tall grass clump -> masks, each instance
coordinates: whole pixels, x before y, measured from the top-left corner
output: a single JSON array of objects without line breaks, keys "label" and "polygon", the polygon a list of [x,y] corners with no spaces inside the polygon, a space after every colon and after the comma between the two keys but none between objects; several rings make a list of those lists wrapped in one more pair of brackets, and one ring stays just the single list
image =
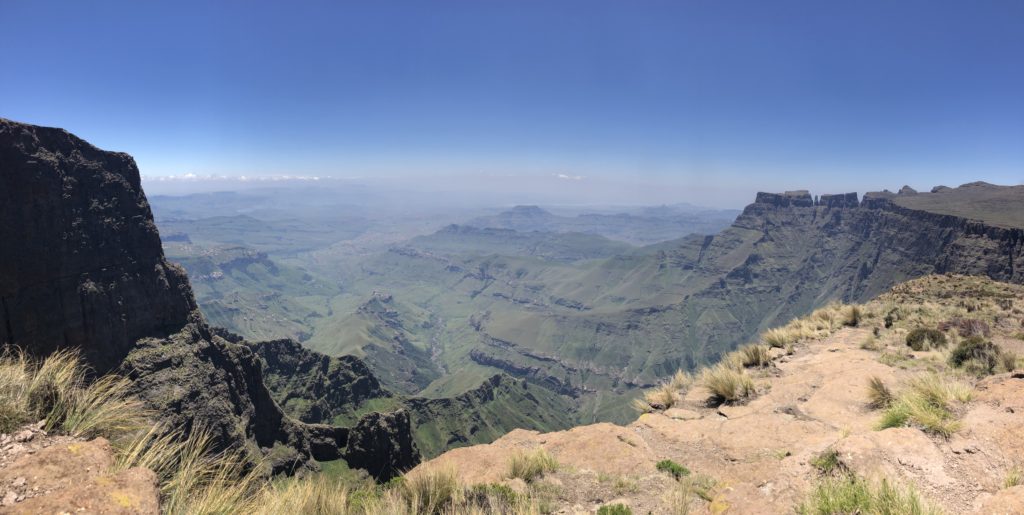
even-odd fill
[{"label": "tall grass clump", "polygon": [[277,485],[270,485],[260,495],[255,507],[257,515],[285,514],[320,515],[347,515],[351,512],[348,499],[349,490],[337,482],[321,476],[311,478],[295,479],[284,481]]},{"label": "tall grass clump", "polygon": [[939,511],[926,505],[913,488],[896,486],[883,479],[880,483],[873,483],[858,477],[850,475],[842,477],[821,479],[804,502],[797,507],[797,514],[806,515],[861,514],[868,515],[914,515],[939,514]]},{"label": "tall grass clump", "polygon": [[507,476],[510,478],[517,478],[530,482],[546,473],[557,470],[558,464],[554,457],[541,447],[535,450],[528,452],[518,452],[509,459]]},{"label": "tall grass clump", "polygon": [[769,351],[770,347],[766,345],[758,344],[748,344],[729,354],[722,362],[731,365],[735,368],[760,368],[769,366],[772,362]]},{"label": "tall grass clump", "polygon": [[746,371],[738,371],[724,364],[719,364],[704,370],[702,377],[702,384],[712,395],[715,401],[722,403],[734,403],[752,397],[756,392],[753,381]]},{"label": "tall grass clump", "polygon": [[253,512],[256,506],[255,497],[265,485],[265,480],[259,468],[247,461],[241,452],[231,450],[219,452],[213,452],[214,437],[208,430],[196,428],[187,436],[178,431],[168,431],[159,426],[153,426],[148,430],[140,433],[118,449],[114,470],[121,470],[134,467],[146,467],[157,475],[160,490],[162,511],[167,514]]},{"label": "tall grass clump", "polygon": [[124,434],[147,426],[150,415],[138,400],[128,396],[130,381],[114,376],[104,376],[92,382],[87,381],[87,370],[76,351],[60,350],[40,360],[33,358],[22,352],[9,350],[0,355],[0,432],[9,432],[26,423],[46,419],[46,429],[89,438],[99,436],[118,438]]},{"label": "tall grass clump", "polygon": [[973,395],[973,390],[970,386],[960,381],[949,379],[934,373],[920,375],[909,381],[906,387],[885,411],[878,425],[879,429],[909,425],[915,425],[927,432],[946,437],[957,431],[960,427],[956,412],[957,406],[970,401]]}]

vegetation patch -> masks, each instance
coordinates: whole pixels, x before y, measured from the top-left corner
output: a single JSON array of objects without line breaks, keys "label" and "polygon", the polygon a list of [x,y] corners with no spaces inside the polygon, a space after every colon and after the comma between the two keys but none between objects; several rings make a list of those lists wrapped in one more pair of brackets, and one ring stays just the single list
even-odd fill
[{"label": "vegetation patch", "polygon": [[632,515],[632,510],[628,507],[622,504],[618,503],[616,504],[604,505],[599,508],[596,515]]},{"label": "vegetation patch", "polygon": [[760,368],[770,366],[772,362],[769,351],[769,346],[758,344],[750,344],[742,347],[730,354],[724,361],[733,365],[737,368],[749,368],[753,367]]},{"label": "vegetation patch", "polygon": [[657,470],[670,474],[677,480],[685,476],[689,476],[691,472],[688,468],[669,459],[665,459],[658,462],[656,465]]},{"label": "vegetation patch", "polygon": [[989,324],[979,319],[958,317],[954,317],[938,325],[940,331],[948,331],[955,328],[960,336],[966,338],[977,336],[986,338],[991,336],[991,328]]},{"label": "vegetation patch", "polygon": [[822,475],[831,476],[842,474],[847,474],[848,470],[845,464],[840,460],[838,451],[832,448],[829,448],[812,458],[809,463],[813,467]]},{"label": "vegetation patch", "polygon": [[527,482],[531,482],[547,473],[557,470],[558,464],[554,457],[549,454],[546,450],[539,448],[530,452],[520,452],[513,455],[509,460],[507,477],[512,478],[518,478]]},{"label": "vegetation patch", "polygon": [[826,515],[843,514],[914,515],[937,514],[941,512],[926,505],[912,487],[900,487],[883,480],[877,484],[852,475],[842,477],[821,479],[804,502],[797,507],[796,512],[805,515]]},{"label": "vegetation patch", "polygon": [[936,329],[926,328],[916,328],[909,332],[906,337],[906,344],[912,349],[916,351],[926,351],[932,349],[945,347],[948,343],[946,336],[943,332]]},{"label": "vegetation patch", "polygon": [[948,360],[950,365],[957,368],[963,368],[967,371],[978,376],[989,375],[995,372],[996,368],[1002,363],[1001,351],[1000,347],[980,336],[973,336],[960,342],[951,352]]},{"label": "vegetation patch", "polygon": [[35,360],[20,352],[10,351],[0,355],[0,432],[7,433],[26,423],[46,419],[46,429],[84,438],[102,436],[115,440],[128,432],[146,428],[150,414],[139,401],[126,395],[131,385],[129,380],[111,375],[89,382],[86,378],[86,371],[76,351],[60,350],[41,360]]},{"label": "vegetation patch", "polygon": [[712,401],[716,403],[735,403],[750,398],[757,392],[752,379],[744,370],[736,370],[724,364],[719,364],[704,370],[702,377],[702,383],[712,395]]},{"label": "vegetation patch", "polygon": [[1010,488],[1024,484],[1024,468],[1023,468],[1015,464],[1007,473],[1004,479],[1003,486],[1005,488]]},{"label": "vegetation patch", "polygon": [[893,394],[880,378],[873,376],[869,381],[867,390],[868,402],[868,406],[873,409],[881,409],[889,407],[892,403],[894,399]]},{"label": "vegetation patch", "polygon": [[955,408],[959,405],[970,401],[973,395],[973,390],[969,385],[933,373],[917,376],[908,383],[907,388],[894,399],[884,413],[877,427],[881,429],[914,425],[929,433],[947,437],[958,430],[960,426]]}]

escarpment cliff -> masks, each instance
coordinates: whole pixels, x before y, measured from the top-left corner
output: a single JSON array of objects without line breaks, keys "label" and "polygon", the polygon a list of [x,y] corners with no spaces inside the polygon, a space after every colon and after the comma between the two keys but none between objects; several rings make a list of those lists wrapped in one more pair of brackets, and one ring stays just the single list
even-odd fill
[{"label": "escarpment cliff", "polygon": [[128,154],[103,151],[61,129],[38,127],[0,119],[0,277],[0,340],[37,354],[46,354],[60,347],[79,347],[90,364],[101,372],[116,366],[141,337],[170,335],[190,321],[197,308],[183,270],[166,261],[134,160]]},{"label": "escarpment cliff", "polygon": [[[0,242],[0,343],[43,356],[59,348],[79,348],[89,364],[100,373],[115,370],[133,380],[133,392],[153,409],[169,427],[190,430],[199,426],[212,431],[218,448],[234,447],[248,451],[254,462],[269,463],[272,472],[290,472],[313,464],[313,460],[348,459],[353,466],[372,469],[374,475],[384,480],[419,461],[405,412],[382,415],[349,428],[299,422],[285,415],[266,387],[259,343],[252,346],[226,332],[209,327],[198,311],[187,277],[180,268],[166,261],[134,160],[127,154],[103,151],[61,129],[39,127],[0,119]],[[349,396],[373,395],[380,387],[366,369],[350,364],[346,374],[333,377],[349,386]],[[298,365],[297,374],[315,374],[325,358],[313,356]]]}]

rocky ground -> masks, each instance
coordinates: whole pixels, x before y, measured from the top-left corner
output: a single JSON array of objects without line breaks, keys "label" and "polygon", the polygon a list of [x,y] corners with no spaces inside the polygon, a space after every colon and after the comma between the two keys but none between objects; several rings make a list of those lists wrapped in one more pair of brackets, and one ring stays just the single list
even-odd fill
[{"label": "rocky ground", "polygon": [[[622,503],[637,513],[727,512],[732,513],[788,513],[806,497],[822,474],[811,462],[827,451],[835,449],[840,466],[860,476],[914,486],[924,500],[947,513],[1024,513],[1024,486],[1007,487],[1007,476],[1024,462],[1024,372],[1002,373],[979,379],[960,377],[974,386],[974,398],[959,410],[961,428],[947,439],[911,426],[876,430],[881,413],[867,406],[867,383],[876,376],[896,392],[912,377],[928,373],[955,374],[945,364],[945,350],[908,353],[904,341],[909,326],[935,322],[927,318],[961,312],[986,319],[992,327],[992,340],[1006,350],[1024,352],[1021,310],[1012,306],[1024,304],[1020,287],[981,281],[982,286],[999,290],[983,308],[958,294],[974,295],[975,279],[934,277],[910,283],[900,295],[891,294],[866,306],[878,313],[898,304],[914,316],[885,329],[879,315],[858,327],[844,328],[822,340],[796,344],[791,355],[774,348],[772,365],[754,374],[758,395],[745,404],[714,406],[708,402],[710,393],[701,386],[692,387],[672,409],[644,414],[630,425],[595,424],[547,434],[518,429],[493,443],[452,450],[416,468],[412,474],[452,467],[465,483],[505,483],[519,491],[528,488],[520,479],[506,479],[509,461],[516,452],[543,447],[559,462],[559,468],[528,486],[555,513],[592,513],[604,504]],[[679,482],[656,468],[657,462],[669,458],[693,471],[688,481]]]},{"label": "rocky ground", "polygon": [[47,435],[42,422],[24,427],[10,434],[0,435],[0,514],[154,514],[159,513],[157,479],[151,471],[139,468],[113,471],[114,457],[109,442],[101,438],[88,441],[68,436]]}]

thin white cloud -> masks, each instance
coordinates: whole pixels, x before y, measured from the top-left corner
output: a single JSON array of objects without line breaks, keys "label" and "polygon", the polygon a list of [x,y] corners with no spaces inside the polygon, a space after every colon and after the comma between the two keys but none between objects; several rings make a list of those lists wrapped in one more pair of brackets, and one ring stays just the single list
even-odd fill
[{"label": "thin white cloud", "polygon": [[319,181],[329,179],[329,177],[310,176],[302,175],[277,175],[251,176],[199,175],[192,173],[186,173],[181,175],[153,176],[142,175],[143,181],[162,182],[200,182],[223,181],[246,182],[269,182],[292,181]]},{"label": "thin white cloud", "polygon": [[584,176],[580,175],[570,175],[559,173],[561,174],[556,174],[556,178],[563,180],[568,180],[579,181],[584,179]]}]

